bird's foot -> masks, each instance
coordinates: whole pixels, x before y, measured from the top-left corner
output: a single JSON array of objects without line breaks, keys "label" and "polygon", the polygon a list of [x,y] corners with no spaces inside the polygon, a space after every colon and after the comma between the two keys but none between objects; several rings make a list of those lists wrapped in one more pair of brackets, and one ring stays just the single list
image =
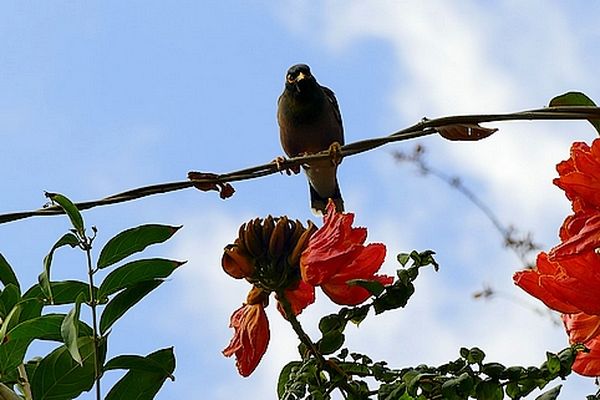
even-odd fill
[{"label": "bird's foot", "polygon": [[331,159],[332,164],[336,166],[340,164],[342,161],[343,157],[341,151],[341,147],[342,147],[340,143],[336,141],[331,144],[328,149],[329,155]]},{"label": "bird's foot", "polygon": [[284,167],[281,165],[287,161],[287,159],[286,158],[282,156],[278,156],[277,158],[272,161],[272,162],[276,164],[277,169],[281,174],[286,173],[288,176],[294,174],[298,174],[300,171],[300,166],[294,165],[296,166]]}]

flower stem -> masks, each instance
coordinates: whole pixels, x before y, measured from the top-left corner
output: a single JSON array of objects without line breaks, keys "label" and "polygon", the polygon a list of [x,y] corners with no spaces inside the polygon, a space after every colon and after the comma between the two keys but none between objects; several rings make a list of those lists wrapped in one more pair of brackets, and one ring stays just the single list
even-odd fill
[{"label": "flower stem", "polygon": [[305,344],[316,359],[321,368],[333,376],[337,376],[343,379],[339,379],[339,389],[352,394],[353,398],[359,399],[359,394],[355,388],[348,383],[349,377],[344,371],[342,371],[336,363],[326,360],[320,352],[315,344],[304,330],[292,310],[291,304],[290,304],[283,291],[277,293],[277,299],[282,306],[288,320],[301,342]]}]

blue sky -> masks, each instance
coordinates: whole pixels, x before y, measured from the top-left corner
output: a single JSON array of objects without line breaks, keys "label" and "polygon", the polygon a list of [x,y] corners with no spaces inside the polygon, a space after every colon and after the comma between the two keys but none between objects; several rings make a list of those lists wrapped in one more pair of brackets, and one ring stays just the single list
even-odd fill
[{"label": "blue sky", "polygon": [[[187,171],[225,172],[270,161],[281,154],[274,111],[287,67],[300,61],[310,64],[319,82],[335,90],[342,109],[347,142],[389,133],[423,118],[462,113],[499,112],[542,107],[556,94],[578,89],[600,101],[600,85],[597,79],[600,5],[591,2],[519,1],[481,2],[464,0],[455,2],[333,1],[205,1],[3,2],[0,7],[0,133],[4,151],[0,160],[4,181],[0,212],[37,208],[44,203],[43,190],[61,192],[78,201],[93,199],[142,185],[185,179]],[[441,272],[424,271],[408,309],[370,320],[348,332],[348,346],[399,366],[428,362],[439,363],[455,358],[460,346],[481,346],[492,359],[506,363],[541,364],[546,350],[557,351],[567,345],[563,329],[507,298],[538,305],[512,285],[511,274],[519,268],[519,260],[502,248],[500,238],[480,212],[440,182],[419,177],[412,168],[394,163],[391,150],[412,150],[415,142],[392,145],[344,160],[338,175],[348,210],[355,212],[357,223],[369,228],[369,240],[387,243],[389,254],[383,270],[392,274],[398,251],[436,249]],[[189,260],[185,266],[113,328],[109,353],[145,353],[174,344],[177,358],[176,382],[167,382],[158,399],[186,398],[229,399],[246,392],[250,398],[274,399],[276,376],[286,361],[296,356],[294,335],[271,307],[272,342],[260,366],[249,379],[238,377],[232,360],[220,356],[232,333],[227,326],[230,313],[245,299],[247,285],[226,277],[220,267],[221,248],[234,239],[239,225],[250,218],[269,214],[316,220],[310,213],[305,177],[282,175],[237,183],[234,197],[224,202],[214,194],[189,190],[85,212],[86,222],[99,228],[98,245],[125,228],[152,222],[185,225],[168,244],[150,249],[148,254]],[[572,140],[591,141],[596,134],[583,122],[489,124],[501,132],[479,143],[449,143],[438,137],[422,138],[430,163],[450,174],[457,174],[507,222],[533,232],[546,249],[555,244],[557,228],[569,211],[568,201],[551,183],[555,164],[566,157]],[[41,269],[43,256],[69,225],[64,217],[30,219],[0,226],[0,252],[13,264],[24,286],[31,286]],[[54,279],[84,276],[83,255],[63,250],[55,257]],[[576,378],[565,382],[563,398],[581,398],[595,390],[592,380]],[[312,333],[321,314],[335,309],[322,296],[301,318]],[[488,283],[506,296],[487,302],[473,301],[470,295]],[[109,374],[104,392],[117,375]]]}]

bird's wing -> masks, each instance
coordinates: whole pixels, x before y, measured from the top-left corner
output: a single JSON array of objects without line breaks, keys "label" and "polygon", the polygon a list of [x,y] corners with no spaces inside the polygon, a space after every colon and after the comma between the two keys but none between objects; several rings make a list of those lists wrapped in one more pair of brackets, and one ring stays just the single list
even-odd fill
[{"label": "bird's wing", "polygon": [[330,103],[332,104],[336,118],[343,133],[343,127],[341,113],[339,107],[338,102],[334,93],[332,90],[324,86],[321,86],[321,87],[327,98]]}]

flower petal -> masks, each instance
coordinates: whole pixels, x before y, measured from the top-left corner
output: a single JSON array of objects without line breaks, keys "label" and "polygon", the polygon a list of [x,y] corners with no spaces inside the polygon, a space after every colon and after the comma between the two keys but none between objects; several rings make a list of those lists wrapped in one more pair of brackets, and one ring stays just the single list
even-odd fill
[{"label": "flower petal", "polygon": [[576,359],[572,367],[573,370],[579,374],[585,376],[595,377],[600,376],[600,337],[596,336],[595,338],[585,343],[585,346],[591,351],[588,353],[581,352],[577,354]]},{"label": "flower petal", "polygon": [[234,335],[229,344],[222,352],[227,357],[235,355],[237,368],[240,374],[245,377],[249,376],[257,367],[267,348],[270,337],[268,321],[264,308],[262,304],[245,304],[232,314],[230,321],[230,327],[235,329]]},{"label": "flower petal", "polygon": [[[295,286],[284,291],[285,298],[290,302],[294,315],[298,315],[309,305],[315,302],[315,292],[314,287],[300,279]],[[277,306],[280,313],[286,318],[286,314],[280,303],[278,301]]]},{"label": "flower petal", "polygon": [[540,281],[541,277],[554,276],[559,273],[559,267],[558,263],[549,262],[547,253],[542,252],[538,255],[535,269],[530,269],[517,272],[513,276],[514,283],[529,294],[542,301],[545,305],[554,310],[565,313],[575,313],[580,311],[576,307],[564,301],[559,297],[555,296],[541,286]]}]

